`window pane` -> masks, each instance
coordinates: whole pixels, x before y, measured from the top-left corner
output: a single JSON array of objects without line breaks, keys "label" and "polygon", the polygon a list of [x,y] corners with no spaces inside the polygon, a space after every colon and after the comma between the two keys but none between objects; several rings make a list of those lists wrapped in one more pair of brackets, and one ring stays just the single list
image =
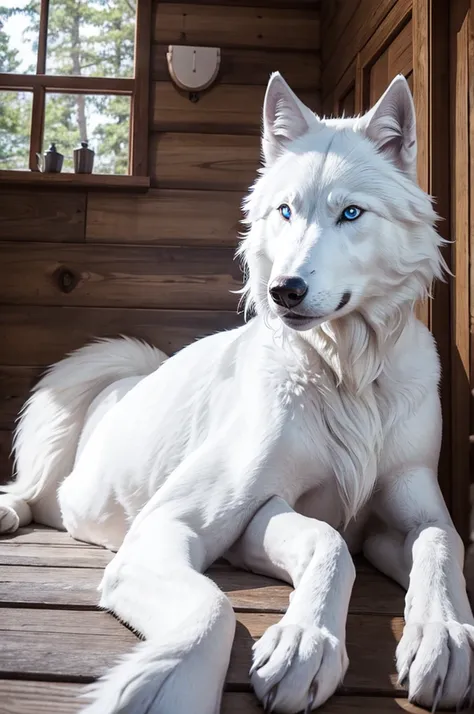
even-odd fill
[{"label": "window pane", "polygon": [[31,122],[32,102],[33,96],[31,92],[17,91],[1,91],[0,92],[0,170],[11,169],[29,169],[29,155]]},{"label": "window pane", "polygon": [[64,155],[63,172],[73,172],[73,150],[79,147],[81,141],[89,140],[89,147],[95,151],[94,173],[117,174],[128,174],[130,111],[130,96],[64,94],[56,93],[47,93],[46,100],[43,149],[47,150],[50,144],[54,142],[58,151]]},{"label": "window pane", "polygon": [[40,0],[4,0],[0,0],[0,73],[12,73],[31,74],[36,72],[37,51],[38,41],[40,9]]},{"label": "window pane", "polygon": [[137,0],[50,0],[46,70],[48,74],[114,77],[133,77],[133,67],[134,41]]}]

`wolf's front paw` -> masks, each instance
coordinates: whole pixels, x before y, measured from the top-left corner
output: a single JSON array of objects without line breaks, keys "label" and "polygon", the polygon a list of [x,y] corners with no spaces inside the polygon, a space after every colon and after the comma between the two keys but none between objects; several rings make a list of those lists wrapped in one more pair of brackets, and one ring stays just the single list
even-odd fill
[{"label": "wolf's front paw", "polygon": [[321,705],[332,695],[342,680],[348,667],[348,660],[344,641],[333,635],[324,627],[305,627],[295,624],[281,622],[270,627],[255,645],[251,677],[252,684],[258,697],[262,702],[266,711],[293,714],[302,711],[309,712]]},{"label": "wolf's front paw", "polygon": [[405,627],[402,638],[397,648],[397,667],[400,683],[408,685],[410,701],[435,711],[438,708],[456,708],[460,710],[474,705],[474,680],[471,666],[474,643],[474,627],[468,624],[462,624],[453,620],[443,622],[409,623]]}]

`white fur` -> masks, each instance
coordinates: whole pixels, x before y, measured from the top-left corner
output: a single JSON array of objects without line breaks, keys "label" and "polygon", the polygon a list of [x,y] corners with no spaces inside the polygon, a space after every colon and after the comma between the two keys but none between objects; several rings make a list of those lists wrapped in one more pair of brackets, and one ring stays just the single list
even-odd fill
[{"label": "white fur", "polygon": [[[118,550],[103,577],[101,603],[148,639],[95,686],[88,714],[218,714],[235,622],[228,599],[202,574],[219,555],[249,569],[287,580],[296,587],[286,615],[256,643],[251,683],[268,710],[291,713],[320,706],[334,691],[346,672],[345,624],[354,575],[349,549],[362,550],[375,565],[407,588],[406,627],[396,655],[400,676],[408,678],[410,698],[430,707],[456,705],[473,694],[469,668],[474,629],[462,574],[463,549],[441,496],[436,477],[441,434],[438,358],[432,336],[413,316],[414,302],[427,296],[433,279],[441,277],[444,265],[431,201],[413,181],[416,156],[413,104],[404,78],[397,78],[370,114],[354,119],[319,119],[300,103],[279,75],[272,75],[265,100],[263,150],[266,163],[245,204],[248,229],[239,252],[249,273],[244,295],[247,310],[257,313],[244,327],[200,340],[163,363],[163,355],[131,340],[106,341],[86,347],[54,366],[33,394],[22,415],[15,444],[19,479],[1,503],[9,530],[30,517],[5,498],[21,498],[37,521],[65,527],[74,537]],[[306,280],[308,292],[295,311],[302,321],[272,300],[268,285],[285,274]],[[340,222],[341,212],[351,204],[366,210],[356,222]],[[284,202],[292,208],[291,221],[285,221],[277,208]]]},{"label": "white fur", "polygon": [[82,433],[87,422],[87,411],[91,403],[108,385],[126,377],[144,376],[156,370],[167,357],[154,347],[124,337],[122,340],[100,340],[77,351],[64,360],[52,366],[37,384],[21,413],[14,439],[14,450],[17,481],[1,488],[10,494],[10,501],[2,497],[0,504],[7,512],[12,498],[23,501],[19,515],[22,525],[32,517],[25,509],[25,501],[33,508],[33,518],[39,522],[45,522],[57,528],[63,527],[56,496],[58,487],[73,467]]}]

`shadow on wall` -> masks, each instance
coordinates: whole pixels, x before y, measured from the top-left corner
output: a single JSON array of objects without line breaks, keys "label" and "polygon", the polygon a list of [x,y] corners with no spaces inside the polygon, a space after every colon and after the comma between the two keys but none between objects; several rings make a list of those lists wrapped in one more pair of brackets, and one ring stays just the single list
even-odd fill
[{"label": "shadow on wall", "polygon": [[[466,584],[472,608],[474,609],[474,481],[470,487],[470,544],[466,552],[465,569]],[[470,440],[474,446],[474,435],[471,435]],[[474,398],[474,389],[471,394]]]},{"label": "shadow on wall", "polygon": [[474,484],[471,484],[470,491],[471,514],[470,523],[470,544],[467,550],[465,565],[465,571],[466,583],[471,605],[474,611]]}]

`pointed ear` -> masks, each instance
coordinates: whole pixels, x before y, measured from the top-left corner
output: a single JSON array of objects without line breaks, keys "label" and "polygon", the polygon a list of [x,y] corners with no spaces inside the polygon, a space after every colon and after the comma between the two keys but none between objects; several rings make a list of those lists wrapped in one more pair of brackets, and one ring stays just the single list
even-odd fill
[{"label": "pointed ear", "polygon": [[376,105],[365,115],[361,118],[359,126],[376,146],[380,152],[388,158],[400,169],[416,181],[416,158],[417,154],[415,109],[410,89],[404,75],[397,75]]},{"label": "pointed ear", "polygon": [[301,137],[313,126],[317,124],[318,120],[314,113],[299,100],[278,71],[271,75],[267,88],[264,101],[262,149],[266,165],[271,165],[283,152],[287,144]]}]

